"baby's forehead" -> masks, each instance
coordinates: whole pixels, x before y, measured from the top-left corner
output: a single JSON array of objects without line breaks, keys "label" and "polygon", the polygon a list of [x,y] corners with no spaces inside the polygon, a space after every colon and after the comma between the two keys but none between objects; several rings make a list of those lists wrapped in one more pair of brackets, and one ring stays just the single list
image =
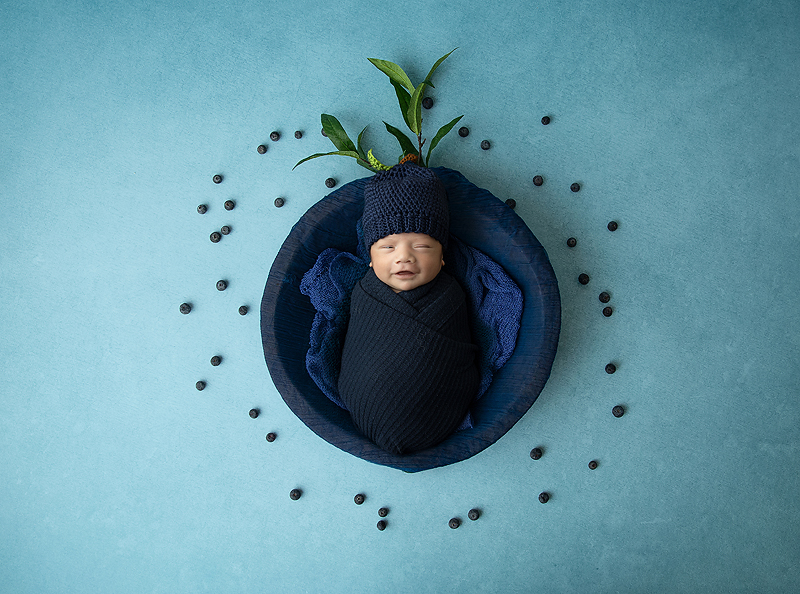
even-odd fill
[{"label": "baby's forehead", "polygon": [[417,242],[422,241],[440,243],[436,239],[426,234],[420,233],[399,233],[386,236],[379,239],[376,243],[380,243],[404,241]]}]

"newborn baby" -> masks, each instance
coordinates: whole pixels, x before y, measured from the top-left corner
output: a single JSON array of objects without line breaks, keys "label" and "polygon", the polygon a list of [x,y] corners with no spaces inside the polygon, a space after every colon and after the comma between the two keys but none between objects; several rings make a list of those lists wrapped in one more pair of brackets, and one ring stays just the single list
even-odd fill
[{"label": "newborn baby", "polygon": [[381,448],[394,454],[404,454],[432,447],[450,436],[463,421],[478,390],[477,346],[472,342],[464,293],[458,283],[442,269],[449,230],[449,214],[444,187],[432,171],[409,161],[380,173],[369,180],[365,190],[362,224],[364,240],[370,254],[370,270],[356,285],[351,296],[349,321],[343,348],[338,390],[358,429]]}]

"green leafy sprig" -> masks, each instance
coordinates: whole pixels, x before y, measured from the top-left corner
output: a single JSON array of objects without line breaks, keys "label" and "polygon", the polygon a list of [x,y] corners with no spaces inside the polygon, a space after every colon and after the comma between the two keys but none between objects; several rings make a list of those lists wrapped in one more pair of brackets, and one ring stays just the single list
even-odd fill
[{"label": "green leafy sprig", "polygon": [[[423,157],[422,151],[427,139],[423,138],[422,129],[423,118],[421,110],[424,89],[428,86],[435,88],[431,80],[434,73],[444,60],[452,53],[455,49],[438,59],[420,85],[415,86],[402,68],[393,62],[372,58],[368,59],[374,66],[387,75],[394,89],[405,124],[416,137],[416,144],[406,133],[384,121],[385,129],[399,141],[402,152],[398,162],[408,155],[415,155],[418,165],[427,167],[430,161],[431,152],[464,115],[459,116],[440,128],[428,146],[427,155]],[[356,159],[358,164],[375,172],[389,168],[373,157],[372,150],[365,152],[361,142],[366,126],[359,134],[355,144],[350,139],[340,122],[333,115],[321,114],[322,130],[338,150],[330,152],[314,154],[299,161],[294,167],[308,160],[323,156],[333,155],[348,156]]]}]

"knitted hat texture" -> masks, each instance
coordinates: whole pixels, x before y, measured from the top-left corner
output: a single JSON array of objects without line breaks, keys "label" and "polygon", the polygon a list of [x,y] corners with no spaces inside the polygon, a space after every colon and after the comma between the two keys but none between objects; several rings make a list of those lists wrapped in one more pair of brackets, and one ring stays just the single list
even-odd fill
[{"label": "knitted hat texture", "polygon": [[362,220],[363,236],[367,248],[380,239],[389,235],[403,233],[422,233],[432,237],[446,247],[449,230],[449,213],[446,192],[442,183],[433,172],[412,162],[407,162],[378,173],[369,180],[364,190],[364,211]]}]

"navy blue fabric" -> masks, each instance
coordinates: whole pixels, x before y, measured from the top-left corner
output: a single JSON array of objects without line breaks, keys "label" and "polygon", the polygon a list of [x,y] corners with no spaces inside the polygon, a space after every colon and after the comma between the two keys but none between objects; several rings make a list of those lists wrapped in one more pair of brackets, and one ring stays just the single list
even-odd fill
[{"label": "navy blue fabric", "polygon": [[289,407],[312,431],[338,448],[369,461],[411,472],[426,470],[467,459],[489,446],[502,436],[530,409],[547,381],[557,349],[561,318],[558,284],[545,250],[519,216],[499,199],[486,190],[478,188],[457,171],[440,167],[433,170],[444,184],[450,205],[450,233],[464,243],[474,247],[501,265],[523,292],[524,306],[516,348],[504,367],[498,371],[487,391],[472,409],[473,427],[456,433],[435,447],[408,455],[400,456],[383,451],[359,433],[346,410],[333,403],[316,385],[306,370],[305,361],[315,310],[309,299],[300,292],[300,283],[304,274],[313,267],[319,255],[328,248],[356,254],[358,241],[355,224],[363,211],[363,191],[368,178],[359,179],[343,186],[312,206],[293,228],[276,257],[269,274],[261,302],[261,328],[265,359],[274,384]]},{"label": "navy blue fabric", "polygon": [[[481,398],[491,383],[493,374],[502,367],[512,354],[516,343],[523,306],[522,292],[503,270],[501,266],[477,250],[464,244],[455,238],[451,238],[444,256],[447,272],[453,276],[464,290],[473,338],[479,349],[478,364],[480,383],[476,398]],[[305,274],[300,286],[301,292],[309,297],[317,312],[313,320],[306,361],[306,367],[311,377],[326,396],[338,405],[347,409],[339,395],[337,385],[344,337],[347,329],[350,298],[353,288],[368,270],[368,261],[362,235],[358,233],[360,244],[358,252],[361,257],[333,249],[322,251],[313,268]],[[471,416],[468,412],[459,429],[472,428]]]}]

